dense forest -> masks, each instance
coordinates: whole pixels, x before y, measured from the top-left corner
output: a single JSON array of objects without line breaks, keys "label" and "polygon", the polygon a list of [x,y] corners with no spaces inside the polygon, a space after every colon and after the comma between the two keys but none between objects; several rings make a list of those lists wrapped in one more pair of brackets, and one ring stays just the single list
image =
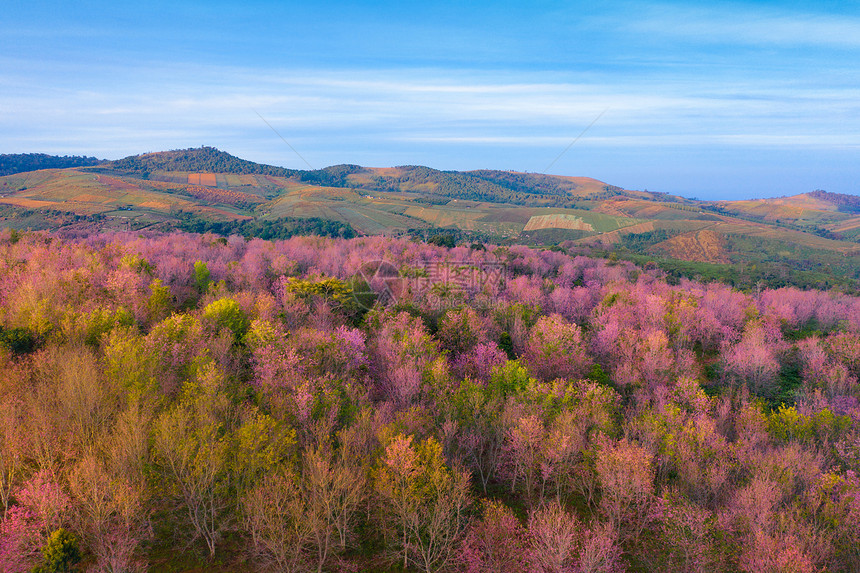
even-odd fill
[{"label": "dense forest", "polygon": [[[576,207],[577,200],[582,201],[583,197],[576,199],[570,197],[570,192],[577,188],[576,184],[558,178],[533,174],[523,174],[499,171],[473,171],[469,172],[443,171],[421,166],[400,166],[404,173],[398,176],[383,176],[375,178],[373,182],[357,184],[349,182],[344,175],[340,184],[344,186],[355,186],[371,191],[419,190],[454,199],[516,204],[530,206]],[[607,186],[598,198],[605,198],[625,193],[618,188]],[[307,180],[308,175],[303,174],[302,179]]]},{"label": "dense forest", "polygon": [[364,171],[362,167],[355,165],[339,165],[317,170],[299,172],[298,178],[302,181],[318,185],[336,187],[351,187],[373,192],[390,192],[415,190],[450,199],[454,199],[525,204],[529,202],[541,202],[541,196],[534,191],[524,191],[499,184],[486,178],[470,173],[451,171],[443,171],[421,166],[399,166],[400,175],[373,176],[370,181],[358,181],[349,179],[349,175],[360,173]]},{"label": "dense forest", "polygon": [[44,169],[92,166],[105,162],[94,157],[76,156],[55,156],[38,153],[29,153],[25,154],[0,154],[0,176]]},{"label": "dense forest", "polygon": [[294,175],[295,171],[284,168],[260,164],[242,159],[212,147],[194,148],[131,156],[108,163],[112,169],[145,174],[155,171],[177,171],[244,174],[257,174],[286,177]]},{"label": "dense forest", "polygon": [[[494,183],[519,193],[549,197],[565,198],[580,187],[576,183],[556,176],[534,173],[520,173],[507,171],[489,170],[477,170],[468,172],[469,174]],[[610,185],[605,185],[602,192],[588,199],[596,199],[617,196],[626,196],[627,194],[622,188]]]},{"label": "dense forest", "polygon": [[661,271],[624,262],[514,246],[446,247],[408,239],[295,237],[282,242],[184,233],[22,233],[6,231],[0,233],[0,559],[1,571],[322,571],[603,572],[638,571],[849,572],[860,568],[860,299],[845,294],[793,288],[740,291],[716,282],[668,281]]},{"label": "dense forest", "polygon": [[349,239],[358,235],[349,223],[317,218],[301,218],[285,217],[267,220],[254,219],[219,221],[212,221],[184,212],[178,214],[179,223],[175,226],[180,230],[192,233],[212,233],[224,236],[237,235],[247,238],[259,238],[267,240],[286,239],[296,236],[313,235],[328,237],[339,237]]}]

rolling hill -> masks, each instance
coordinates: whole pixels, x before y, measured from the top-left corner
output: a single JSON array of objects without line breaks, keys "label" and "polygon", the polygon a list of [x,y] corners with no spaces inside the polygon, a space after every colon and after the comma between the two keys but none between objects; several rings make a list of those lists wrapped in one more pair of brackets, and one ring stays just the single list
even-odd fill
[{"label": "rolling hill", "polygon": [[[654,192],[627,190],[591,178],[486,170],[459,172],[412,166],[381,168],[341,165],[313,171],[293,170],[250,162],[210,147],[138,155],[115,161],[85,161],[89,164],[26,171],[0,176],[0,225],[26,229],[86,226],[99,228],[158,229],[178,228],[225,232],[279,236],[278,228],[321,230],[338,234],[429,234],[445,232],[477,240],[555,245],[568,249],[611,251],[646,263],[650,259],[686,274],[709,274],[729,265],[750,278],[778,276],[792,283],[802,274],[815,284],[829,280],[860,281],[860,198],[818,191],[790,197],[746,201],[705,202]],[[52,165],[52,160],[41,158],[34,166]]]}]

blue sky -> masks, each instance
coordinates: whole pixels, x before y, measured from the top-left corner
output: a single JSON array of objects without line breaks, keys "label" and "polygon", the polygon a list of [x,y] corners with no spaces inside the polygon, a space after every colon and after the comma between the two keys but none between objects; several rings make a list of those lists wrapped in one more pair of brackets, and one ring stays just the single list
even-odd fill
[{"label": "blue sky", "polygon": [[[341,163],[381,166],[419,164],[442,169],[507,169],[594,177],[616,185],[713,199],[788,195],[818,189],[860,195],[860,9],[856,3],[756,2],[411,2],[79,2],[71,3],[5,0],[0,29],[0,153],[35,152],[94,155],[111,159],[149,151],[211,145],[251,160],[297,168],[308,167],[259,117],[258,112],[315,168]],[[553,164],[553,160],[599,116],[597,122]]]}]

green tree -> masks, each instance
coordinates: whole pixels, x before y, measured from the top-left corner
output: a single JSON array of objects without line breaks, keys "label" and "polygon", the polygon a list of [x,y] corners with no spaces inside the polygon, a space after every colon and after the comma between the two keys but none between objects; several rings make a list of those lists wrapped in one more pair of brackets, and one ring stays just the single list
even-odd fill
[{"label": "green tree", "polygon": [[81,556],[77,538],[70,532],[62,528],[53,532],[42,549],[43,559],[43,563],[34,568],[34,573],[66,573],[74,570],[76,564],[81,561]]},{"label": "green tree", "polygon": [[248,318],[236,301],[230,298],[222,298],[211,303],[203,310],[203,318],[218,329],[226,328],[232,331],[236,340],[240,340],[250,326],[250,322]]},{"label": "green tree", "polygon": [[194,281],[197,289],[200,293],[204,293],[208,290],[210,281],[210,272],[206,263],[198,260],[194,264]]}]

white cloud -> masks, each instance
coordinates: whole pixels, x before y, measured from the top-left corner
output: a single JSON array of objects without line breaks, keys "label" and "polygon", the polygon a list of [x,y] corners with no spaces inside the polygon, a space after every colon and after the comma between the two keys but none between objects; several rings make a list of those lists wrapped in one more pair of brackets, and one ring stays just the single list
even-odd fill
[{"label": "white cloud", "polygon": [[[714,83],[705,88],[695,78],[657,77],[636,80],[607,76],[584,80],[552,74],[471,73],[436,70],[384,70],[328,71],[275,69],[269,70],[171,65],[95,70],[87,77],[47,68],[40,73],[54,77],[51,89],[42,89],[40,81],[22,76],[23,64],[0,76],[0,82],[11,87],[0,93],[0,129],[4,134],[4,152],[24,151],[35,142],[43,141],[41,148],[68,141],[108,140],[113,157],[176,145],[176,141],[199,143],[235,141],[238,148],[252,148],[275,137],[254,112],[258,112],[289,141],[337,155],[362,140],[379,147],[407,142],[459,146],[522,146],[555,148],[568,143],[602,112],[606,112],[577,145],[638,147],[671,145],[784,146],[855,146],[860,138],[860,89],[769,80]],[[346,155],[340,161],[354,161]]]},{"label": "white cloud", "polygon": [[654,5],[627,19],[621,28],[634,33],[652,35],[656,37],[684,38],[697,43],[705,42],[754,45],[768,44],[782,46],[821,46],[847,48],[860,48],[860,18],[852,16],[838,16],[811,12],[797,12],[739,3],[721,3],[711,7],[695,7],[679,3]]}]

